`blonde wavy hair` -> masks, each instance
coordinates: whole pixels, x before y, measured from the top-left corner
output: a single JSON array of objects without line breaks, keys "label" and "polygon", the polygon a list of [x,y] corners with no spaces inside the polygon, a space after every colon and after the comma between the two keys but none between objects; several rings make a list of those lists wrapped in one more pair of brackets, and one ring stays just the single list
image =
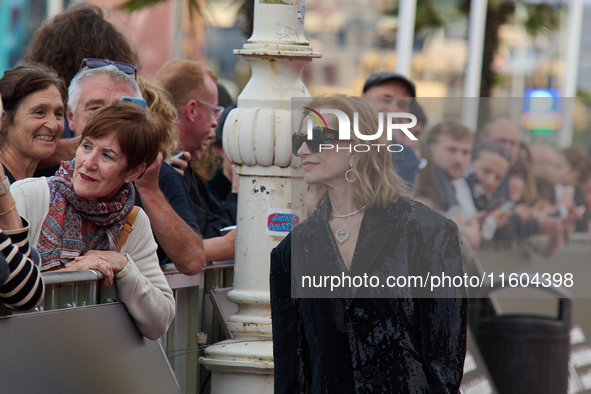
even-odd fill
[{"label": "blonde wavy hair", "polygon": [[176,149],[176,143],[178,135],[178,130],[177,126],[178,118],[178,113],[167,91],[160,85],[138,75],[138,84],[140,88],[142,96],[146,102],[146,109],[154,115],[158,121],[165,127],[168,132],[166,137],[161,143],[160,151],[163,155],[165,160],[169,158],[171,153]]},{"label": "blonde wavy hair", "polygon": [[[385,148],[392,143],[386,139],[385,125],[382,135],[378,139],[371,141],[363,141],[358,138],[353,131],[353,121],[355,111],[359,114],[358,124],[360,133],[367,135],[374,135],[378,129],[378,114],[374,107],[366,100],[360,97],[338,95],[313,98],[305,107],[316,109],[320,108],[341,110],[351,119],[351,139],[352,145],[361,144],[371,145],[371,149],[367,152],[359,152],[353,156],[352,177],[356,180],[353,184],[353,197],[356,203],[362,206],[383,208],[401,198],[406,198],[410,197],[407,184],[394,170],[392,154]],[[310,189],[314,195],[314,201],[318,207],[328,198],[327,190],[319,185],[312,185]],[[383,144],[379,150],[370,144]],[[300,122],[300,129],[306,117],[305,115]]]}]

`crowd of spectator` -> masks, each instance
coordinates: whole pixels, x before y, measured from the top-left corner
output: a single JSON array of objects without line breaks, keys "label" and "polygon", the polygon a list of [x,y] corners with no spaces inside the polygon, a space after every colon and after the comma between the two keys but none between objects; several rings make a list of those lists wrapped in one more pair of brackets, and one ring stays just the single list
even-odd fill
[{"label": "crowd of spectator", "polygon": [[415,84],[403,76],[392,72],[382,72],[371,76],[366,82],[363,93],[380,112],[410,112],[417,117],[417,125],[409,129],[415,138],[399,130],[395,139],[413,153],[395,154],[395,167],[404,177],[413,193],[414,198],[452,219],[460,226],[465,238],[477,249],[482,242],[521,241],[536,239],[536,250],[546,256],[556,252],[565,239],[569,239],[573,232],[587,232],[589,228],[591,196],[591,157],[583,147],[573,146],[561,150],[547,144],[526,144],[526,133],[511,119],[503,117],[490,119],[478,130],[471,130],[454,119],[447,119],[427,128],[428,116],[417,99]]},{"label": "crowd of spectator", "polygon": [[[71,7],[45,23],[35,34],[20,65],[5,72],[0,81],[0,93],[3,105],[0,139],[0,159],[4,189],[0,191],[0,208],[8,207],[0,215],[4,242],[1,249],[6,261],[0,261],[0,298],[10,309],[27,310],[39,305],[43,296],[43,283],[38,272],[91,269],[102,272],[105,285],[118,281],[118,296],[126,305],[144,335],[154,340],[164,334],[174,315],[174,299],[159,266],[171,263],[182,273],[193,276],[201,271],[205,261],[233,260],[235,245],[235,230],[220,231],[236,224],[237,177],[233,176],[231,166],[221,164],[210,189],[189,163],[200,156],[213,142],[218,119],[224,110],[218,103],[217,77],[206,66],[192,61],[169,61],[153,81],[137,76],[141,65],[131,45],[105,18],[102,10],[94,5],[80,4]],[[21,249],[16,257],[12,243]],[[218,142],[217,155],[224,157]]]}]

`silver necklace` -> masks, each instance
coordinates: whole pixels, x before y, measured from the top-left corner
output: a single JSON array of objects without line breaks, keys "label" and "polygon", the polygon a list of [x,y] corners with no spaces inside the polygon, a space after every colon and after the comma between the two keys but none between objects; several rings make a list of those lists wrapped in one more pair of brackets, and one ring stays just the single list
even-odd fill
[{"label": "silver necklace", "polygon": [[348,226],[352,219],[354,215],[360,212],[366,208],[366,206],[365,206],[360,209],[359,210],[349,214],[343,215],[335,215],[335,214],[331,212],[331,215],[336,218],[341,218],[350,217],[346,224],[343,228],[337,229],[334,233],[335,237],[338,242],[342,244],[343,243],[349,239],[350,235],[349,231],[345,229]]},{"label": "silver necklace", "polygon": [[336,218],[343,218],[352,216],[360,212],[366,208],[366,206],[363,206],[363,207],[356,211],[348,214],[340,215],[336,215],[335,213],[331,212],[331,215]]}]

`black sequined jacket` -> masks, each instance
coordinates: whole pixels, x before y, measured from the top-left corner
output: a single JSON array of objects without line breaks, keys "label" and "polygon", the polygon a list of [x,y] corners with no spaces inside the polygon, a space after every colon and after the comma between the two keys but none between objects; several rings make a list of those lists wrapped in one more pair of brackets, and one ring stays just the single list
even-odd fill
[{"label": "black sequined jacket", "polygon": [[[456,224],[421,204],[407,199],[401,199],[384,209],[366,209],[350,270],[346,271],[328,223],[331,203],[327,202],[297,227],[272,251],[270,281],[275,371],[275,393],[457,393],[461,382],[466,347],[467,303],[465,287],[439,290],[438,298],[418,298],[415,290],[403,289],[388,298],[382,287],[344,289],[328,294],[325,288],[303,289],[299,283],[302,275],[378,276],[383,284],[387,276],[432,275],[463,275],[461,243]],[[292,299],[292,290],[301,297]],[[335,294],[340,298],[325,298]]]}]

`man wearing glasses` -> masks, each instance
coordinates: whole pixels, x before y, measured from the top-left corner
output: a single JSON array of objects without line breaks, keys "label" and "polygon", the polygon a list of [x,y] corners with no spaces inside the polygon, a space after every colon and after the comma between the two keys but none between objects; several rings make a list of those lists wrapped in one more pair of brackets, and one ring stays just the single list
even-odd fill
[{"label": "man wearing glasses", "polygon": [[482,129],[480,137],[481,140],[490,139],[494,140],[505,146],[507,150],[510,150],[511,154],[511,165],[515,164],[519,156],[521,137],[521,132],[518,126],[511,120],[507,118],[496,118],[491,121]]},{"label": "man wearing glasses", "polygon": [[[194,61],[175,59],[164,64],[155,77],[169,93],[179,113],[179,141],[183,150],[190,152],[194,158],[203,150],[206,141],[215,137],[215,129],[218,125],[218,119],[223,111],[223,107],[218,106],[217,78],[213,72],[205,66]],[[189,165],[184,171],[184,175],[189,184],[189,192],[202,234],[207,242],[215,242],[223,240],[221,228],[237,224],[233,220],[237,196],[235,192],[230,194],[223,205],[209,193],[205,184]],[[231,251],[227,243],[215,244],[216,249],[225,253],[232,259],[234,255],[233,245]]]},{"label": "man wearing glasses", "polygon": [[[492,139],[505,146],[511,153],[510,165],[514,166],[519,157],[521,138],[521,130],[513,121],[507,118],[495,118],[485,125],[479,134],[480,140]],[[521,236],[526,237],[537,233],[541,233],[553,236],[562,231],[562,225],[559,218],[537,215],[532,219],[520,224],[523,229]],[[505,201],[509,201],[509,189],[508,182],[511,171],[509,170],[501,184],[494,193],[494,197]]]},{"label": "man wearing glasses", "polygon": [[196,62],[177,59],[168,61],[158,72],[156,78],[164,87],[168,91],[179,114],[179,141],[182,149],[193,155],[202,150],[205,141],[214,137],[213,131],[218,126],[217,120],[225,108],[218,106],[217,77],[210,69]]},{"label": "man wearing glasses", "polygon": [[[155,161],[135,183],[142,205],[150,220],[154,234],[159,245],[158,253],[161,263],[171,260],[180,272],[189,275],[195,275],[202,269],[205,258],[203,243],[195,215],[191,203],[185,181],[174,169],[160,160]],[[81,135],[92,113],[103,106],[119,100],[124,96],[135,98],[143,98],[135,77],[135,66],[98,59],[85,59],[80,72],[73,79],[69,88],[69,97],[67,114],[71,129]]]}]

